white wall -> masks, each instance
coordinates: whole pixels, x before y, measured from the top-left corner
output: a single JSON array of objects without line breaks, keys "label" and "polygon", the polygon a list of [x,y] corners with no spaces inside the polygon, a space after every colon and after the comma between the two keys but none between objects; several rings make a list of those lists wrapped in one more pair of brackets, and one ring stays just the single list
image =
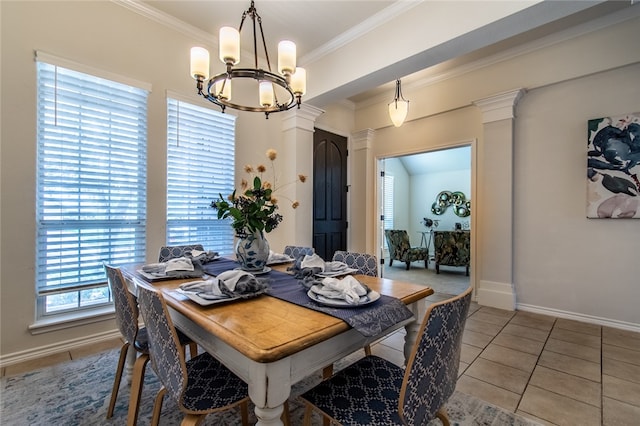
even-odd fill
[{"label": "white wall", "polygon": [[471,197],[471,182],[470,169],[431,173],[427,173],[419,175],[413,175],[411,181],[411,198],[413,201],[410,206],[410,213],[411,219],[410,234],[412,245],[417,246],[420,242],[420,236],[419,232],[427,230],[422,223],[422,218],[427,217],[431,219],[439,221],[436,230],[455,230],[455,223],[470,223],[470,217],[462,218],[454,214],[453,207],[449,207],[442,215],[436,215],[431,212],[432,203],[437,200],[437,195],[442,191],[448,191],[452,192],[457,191],[464,193],[468,201]]}]

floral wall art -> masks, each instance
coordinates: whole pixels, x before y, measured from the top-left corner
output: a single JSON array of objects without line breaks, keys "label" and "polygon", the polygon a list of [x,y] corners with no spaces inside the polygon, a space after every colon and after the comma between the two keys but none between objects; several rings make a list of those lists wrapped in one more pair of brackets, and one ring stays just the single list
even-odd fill
[{"label": "floral wall art", "polygon": [[614,116],[588,120],[587,191],[587,218],[640,218],[640,112]]}]

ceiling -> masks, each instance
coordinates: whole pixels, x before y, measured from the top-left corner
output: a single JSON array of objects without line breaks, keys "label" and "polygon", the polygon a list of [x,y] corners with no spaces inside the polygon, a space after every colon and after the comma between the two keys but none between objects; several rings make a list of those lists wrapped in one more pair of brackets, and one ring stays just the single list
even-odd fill
[{"label": "ceiling", "polygon": [[471,146],[464,146],[466,147],[453,148],[399,157],[408,174],[413,176],[430,173],[436,173],[463,170],[469,170],[471,167]]},{"label": "ceiling", "polygon": [[[287,38],[297,44],[298,63],[303,66],[377,29],[381,29],[389,20],[402,14],[411,13],[411,9],[422,4],[429,6],[430,1],[416,0],[259,0],[254,6],[261,17],[266,42],[273,69],[277,60],[277,42]],[[592,0],[588,2],[562,2],[533,0],[525,1],[521,4],[541,5],[540,13],[545,12],[552,16],[545,24],[503,39],[499,41],[424,69],[414,67],[403,73],[398,63],[391,78],[402,78],[403,86],[449,70],[546,36],[589,21],[608,13],[631,6],[634,2]],[[201,40],[212,48],[217,45],[217,34],[220,27],[225,26],[239,27],[243,12],[250,7],[251,0],[112,0],[159,20],[185,28],[193,28]],[[346,98],[356,103],[384,94],[392,97],[394,90],[394,81],[387,78],[371,84],[361,81],[356,92],[343,87],[339,91],[346,94]],[[243,51],[253,56],[252,31],[247,20],[241,34]],[[569,3],[590,4],[577,12],[565,13],[558,9]],[[217,59],[217,52],[211,51],[212,63]],[[462,0],[449,0],[464,4]],[[259,54],[262,55],[262,49],[259,45]],[[487,0],[487,5],[495,3]],[[434,2],[430,10],[439,2]]]}]

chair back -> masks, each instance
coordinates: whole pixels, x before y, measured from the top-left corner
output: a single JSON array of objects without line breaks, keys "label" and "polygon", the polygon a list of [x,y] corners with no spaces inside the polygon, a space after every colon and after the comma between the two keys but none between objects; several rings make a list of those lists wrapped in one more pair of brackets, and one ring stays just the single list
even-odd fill
[{"label": "chair back", "polygon": [[435,417],[437,412],[446,402],[454,391],[457,381],[463,331],[470,305],[472,288],[470,286],[464,293],[450,299],[431,305],[428,309],[418,334],[418,338],[408,362],[400,394],[399,405],[399,413],[405,424],[426,424]]},{"label": "chair back", "polygon": [[138,299],[142,316],[147,330],[149,343],[149,353],[154,371],[172,398],[179,400],[186,385],[187,375],[186,364],[177,333],[171,320],[165,300],[160,292],[144,284],[138,284]]},{"label": "chair back", "polygon": [[160,248],[158,259],[159,262],[165,262],[171,259],[183,257],[186,255],[190,254],[192,250],[204,251],[203,244],[194,244],[192,245],[170,246],[165,246]]},{"label": "chair back", "polygon": [[114,300],[116,324],[120,332],[129,344],[134,344],[139,330],[138,319],[139,314],[137,301],[133,294],[128,289],[127,284],[119,268],[104,264],[105,271],[107,278],[108,284]]},{"label": "chair back", "polygon": [[288,246],[290,245],[284,247],[284,254],[289,256],[292,258],[296,259],[301,256],[306,255],[312,255],[316,252],[313,247],[296,246]]},{"label": "chair back", "polygon": [[333,256],[332,261],[339,261],[345,263],[350,268],[357,269],[358,273],[361,274],[371,276],[378,276],[378,264],[377,257],[373,255],[362,253],[343,251],[336,251]]}]

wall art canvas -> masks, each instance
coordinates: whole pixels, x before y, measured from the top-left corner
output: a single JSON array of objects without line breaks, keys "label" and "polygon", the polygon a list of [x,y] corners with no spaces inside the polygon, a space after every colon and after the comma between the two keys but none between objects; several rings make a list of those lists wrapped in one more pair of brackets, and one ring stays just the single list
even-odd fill
[{"label": "wall art canvas", "polygon": [[587,218],[640,218],[640,111],[619,116],[614,116],[588,120],[587,191]]}]

